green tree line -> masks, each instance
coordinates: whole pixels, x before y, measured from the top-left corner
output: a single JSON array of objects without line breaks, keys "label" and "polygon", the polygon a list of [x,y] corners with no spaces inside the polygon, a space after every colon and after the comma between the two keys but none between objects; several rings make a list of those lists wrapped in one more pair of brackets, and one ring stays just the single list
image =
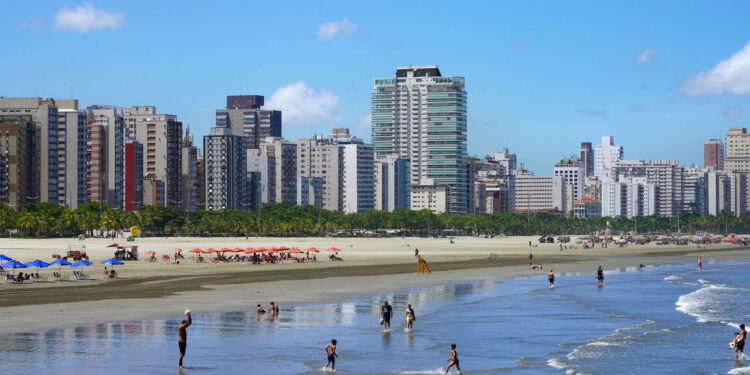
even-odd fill
[{"label": "green tree line", "polygon": [[611,233],[633,232],[644,233],[691,233],[701,231],[716,233],[747,233],[750,228],[750,215],[736,216],[726,212],[716,215],[701,215],[687,212],[675,217],[647,216],[630,219],[622,217],[599,217],[583,219],[557,217],[544,213],[529,215],[506,212],[498,214],[456,214],[398,209],[391,212],[373,210],[362,213],[346,213],[325,210],[312,206],[295,206],[274,203],[263,205],[261,210],[254,212],[231,210],[210,211],[202,210],[187,212],[165,206],[141,206],[137,212],[125,212],[97,202],[87,202],[73,210],[54,203],[26,203],[18,213],[6,204],[0,202],[0,231],[6,235],[20,235],[30,237],[67,237],[82,234],[91,235],[116,236],[119,231],[135,226],[140,227],[144,236],[316,236],[332,233],[358,233],[363,230],[378,231],[393,229],[410,236],[469,235],[490,236],[501,235],[531,235],[588,234],[609,229]]}]

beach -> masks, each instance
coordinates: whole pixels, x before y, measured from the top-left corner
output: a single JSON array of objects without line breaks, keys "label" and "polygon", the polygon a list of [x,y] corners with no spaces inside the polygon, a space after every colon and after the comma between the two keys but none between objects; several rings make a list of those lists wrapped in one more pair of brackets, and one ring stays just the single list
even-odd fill
[{"label": "beach", "polygon": [[[105,279],[100,261],[113,257],[113,249],[105,246],[115,243],[124,243],[123,239],[90,239],[83,241],[68,239],[32,240],[0,239],[0,253],[23,262],[39,259],[50,262],[53,254],[64,254],[68,245],[84,245],[94,266],[82,269],[95,280],[49,282],[0,286],[0,333],[28,332],[60,327],[127,320],[162,318],[189,307],[196,312],[251,310],[256,304],[274,300],[283,305],[311,302],[333,302],[354,296],[407,288],[491,278],[495,279],[529,275],[543,275],[552,267],[561,272],[592,272],[599,265],[610,268],[674,262],[676,258],[692,259],[700,255],[717,259],[745,259],[749,256],[746,250],[730,244],[708,245],[646,245],[585,249],[573,243],[576,237],[562,252],[558,244],[539,244],[534,237],[480,238],[431,239],[415,238],[140,238],[136,243],[141,257],[139,261],[126,261],[124,266],[115,266],[121,278],[116,280]],[[304,250],[312,246],[322,250],[337,247],[344,262],[331,262],[326,251],[317,254],[318,262],[253,265],[249,263],[196,263],[187,250],[197,248],[273,247],[281,245]],[[432,274],[416,274],[415,248],[428,261]],[[173,248],[181,248],[186,258],[176,265],[161,260],[162,255],[173,255]],[[543,264],[544,270],[528,270],[528,253],[534,254],[534,262]],[[145,250],[156,250],[158,262],[146,262]],[[40,270],[40,275],[50,277],[56,266]],[[64,273],[70,275],[72,271],[63,267]]]}]

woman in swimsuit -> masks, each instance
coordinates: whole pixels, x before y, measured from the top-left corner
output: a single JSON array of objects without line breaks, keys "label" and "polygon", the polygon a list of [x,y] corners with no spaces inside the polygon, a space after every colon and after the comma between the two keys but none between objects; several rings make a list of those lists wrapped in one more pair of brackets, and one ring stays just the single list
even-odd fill
[{"label": "woman in swimsuit", "polygon": [[410,330],[413,328],[413,322],[415,319],[415,314],[411,304],[408,304],[407,307],[405,314],[405,318],[407,325],[407,329]]}]

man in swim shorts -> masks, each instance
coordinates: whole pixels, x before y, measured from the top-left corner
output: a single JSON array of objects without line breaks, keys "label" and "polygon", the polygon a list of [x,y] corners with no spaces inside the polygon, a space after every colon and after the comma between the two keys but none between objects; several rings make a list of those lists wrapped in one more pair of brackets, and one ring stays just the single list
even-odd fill
[{"label": "man in swim shorts", "polygon": [[383,324],[385,332],[390,330],[390,320],[393,315],[393,310],[391,305],[386,301],[385,301],[383,305],[381,307],[381,317],[383,320]]},{"label": "man in swim shorts", "polygon": [[550,271],[548,274],[549,287],[551,288],[554,287],[555,278],[555,274],[554,274],[553,270],[550,270]]},{"label": "man in swim shorts", "polygon": [[604,275],[601,266],[599,266],[596,273],[596,278],[599,286],[601,286],[603,285]]},{"label": "man in swim shorts", "polygon": [[746,337],[747,332],[746,331],[745,324],[740,324],[740,332],[736,337],[734,343],[734,348],[737,360],[744,354],[744,348]]},{"label": "man in swim shorts", "polygon": [[187,339],[187,329],[192,323],[191,314],[190,310],[185,311],[186,319],[181,321],[181,323],[178,328],[178,345],[180,353],[179,358],[178,368],[183,369],[183,359],[186,353]]}]

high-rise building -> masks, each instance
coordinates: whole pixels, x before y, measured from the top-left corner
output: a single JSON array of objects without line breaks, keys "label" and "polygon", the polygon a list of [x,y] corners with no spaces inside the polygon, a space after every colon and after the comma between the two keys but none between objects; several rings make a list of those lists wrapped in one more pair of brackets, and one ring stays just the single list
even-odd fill
[{"label": "high-rise building", "polygon": [[[178,121],[175,115],[163,114],[158,114],[155,106],[135,106],[123,110],[124,119],[126,124],[126,139],[135,139],[144,146],[144,176],[147,180],[146,189],[154,192],[144,195],[144,205],[163,205],[182,209],[183,205],[181,192],[182,146],[182,123]],[[152,189],[147,186],[156,187]]]},{"label": "high-rise building", "polygon": [[364,144],[361,139],[351,136],[347,128],[334,129],[334,133],[326,137],[317,135],[310,139],[299,139],[295,141],[297,148],[297,162],[298,180],[311,177],[321,178],[322,194],[322,204],[325,209],[349,212],[361,212],[375,208],[374,154],[372,146]]},{"label": "high-rise building", "polygon": [[665,160],[621,160],[611,169],[615,180],[602,182],[602,216],[618,216],[623,214],[616,209],[618,182],[630,183],[633,178],[645,178],[644,182],[637,182],[641,184],[652,184],[657,187],[655,191],[658,196],[654,201],[657,205],[653,211],[655,215],[664,216],[677,216],[684,208],[685,169],[677,161]]},{"label": "high-rise building", "polygon": [[585,185],[584,181],[585,177],[585,166],[580,159],[573,157],[565,158],[555,165],[553,172],[554,176],[562,176],[565,184],[571,185],[572,189],[572,200],[579,200],[583,199],[585,190]]},{"label": "high-rise building", "polygon": [[515,170],[517,169],[517,158],[516,154],[511,154],[507,148],[503,148],[500,152],[494,152],[487,154],[486,159],[494,161],[504,168],[502,174],[509,175]]},{"label": "high-rise building", "polygon": [[723,212],[729,212],[737,216],[740,216],[748,213],[747,207],[748,181],[748,176],[744,173],[723,173],[709,170],[706,174],[706,202],[705,204],[707,213],[711,215],[718,215]]},{"label": "high-rise building", "polygon": [[280,138],[268,137],[259,144],[260,155],[266,155],[268,162],[268,178],[265,180],[267,184],[268,201],[278,203],[286,203],[294,206],[298,202],[297,177],[297,144],[285,140]]},{"label": "high-rise building", "polygon": [[39,128],[32,114],[23,112],[4,112],[0,110],[0,155],[0,201],[7,203],[11,208],[18,210],[27,202],[33,202],[35,197],[39,196],[38,166],[36,162],[37,156],[37,133]]},{"label": "high-rise building", "polygon": [[566,185],[562,176],[535,176],[531,173],[521,170],[516,170],[513,175],[514,191],[514,204],[515,212],[524,213],[547,212],[559,215],[567,215],[567,209],[565,205]]},{"label": "high-rise building", "polygon": [[0,114],[28,114],[32,116],[33,121],[38,128],[36,134],[38,146],[35,150],[36,155],[34,162],[38,164],[39,175],[34,177],[39,180],[39,195],[27,197],[27,201],[38,202],[58,202],[58,181],[57,177],[58,169],[58,119],[57,108],[52,100],[43,100],[37,97],[30,98],[0,98]]},{"label": "high-rise building", "polygon": [[619,181],[611,183],[614,191],[614,211],[604,215],[613,217],[622,216],[630,218],[640,216],[649,216],[658,214],[660,193],[659,192],[660,188],[657,184],[649,183],[647,177],[639,177],[629,176],[623,178]]},{"label": "high-rise building", "polygon": [[579,158],[583,164],[585,176],[594,176],[594,154],[591,142],[581,142],[578,159]]},{"label": "high-rise building", "polygon": [[58,111],[58,203],[74,209],[86,201],[86,136],[88,121],[88,111],[78,109],[78,100],[53,100]]},{"label": "high-rise building", "polygon": [[[89,123],[87,130],[91,134],[87,134],[87,158],[89,165],[87,179],[87,194],[88,200],[99,201],[115,208],[122,209],[124,205],[124,122],[121,109],[116,107],[104,105],[94,105],[87,108],[88,112],[87,116]],[[99,160],[92,160],[91,157],[97,157]],[[90,143],[97,145],[94,149]]]},{"label": "high-rise building", "polygon": [[712,168],[719,171],[724,169],[724,146],[722,140],[717,138],[713,138],[715,139],[710,139],[704,142],[704,168]]},{"label": "high-rise building", "polygon": [[183,211],[193,211],[198,209],[199,195],[199,186],[198,161],[199,149],[193,145],[193,137],[188,128],[183,138],[181,152],[182,152],[181,163],[181,202]]},{"label": "high-rise building", "polygon": [[724,169],[729,172],[736,172],[745,173],[750,172],[750,134],[748,134],[746,128],[730,128],[728,133],[726,136],[726,143]]},{"label": "high-rise building", "polygon": [[688,212],[693,212],[704,216],[707,212],[706,201],[707,192],[706,191],[707,182],[706,177],[707,173],[706,170],[698,168],[685,168],[685,177],[683,191],[684,198],[683,203],[683,211]]},{"label": "high-rise building", "polygon": [[603,136],[600,144],[597,145],[594,154],[594,174],[601,182],[608,182],[615,181],[616,175],[612,173],[612,169],[623,157],[623,147],[621,146],[614,145],[614,137],[610,136]]},{"label": "high-rise building", "polygon": [[143,145],[134,140],[130,140],[125,143],[124,148],[124,211],[129,212],[137,210],[139,206],[143,204],[144,197],[143,174]]},{"label": "high-rise building", "polygon": [[374,162],[375,194],[375,210],[392,211],[397,208],[410,208],[410,171],[409,160],[397,157],[399,155],[387,155],[378,157]]},{"label": "high-rise building", "polygon": [[411,184],[422,185],[428,180],[437,185],[446,185],[450,191],[448,205],[448,211],[456,213],[468,213],[467,148],[467,97],[464,78],[443,76],[436,65],[428,66],[402,66],[397,68],[395,77],[375,79],[375,91],[372,95],[372,140],[375,152],[380,155],[397,154],[400,158],[410,159],[411,171]]},{"label": "high-rise building", "polygon": [[233,209],[238,210],[250,210],[250,205],[246,192],[247,172],[246,157],[246,148],[244,142],[244,137],[233,135],[228,127],[217,127],[212,128],[209,135],[204,136],[205,202],[207,210]]},{"label": "high-rise building", "polygon": [[282,138],[282,111],[274,110],[260,109],[264,104],[264,97],[259,95],[237,95],[235,96],[227,96],[227,102],[226,109],[216,109],[216,127],[223,127],[231,129],[231,134],[246,137],[245,142],[247,148],[258,149],[260,145],[266,138],[271,137]]}]

